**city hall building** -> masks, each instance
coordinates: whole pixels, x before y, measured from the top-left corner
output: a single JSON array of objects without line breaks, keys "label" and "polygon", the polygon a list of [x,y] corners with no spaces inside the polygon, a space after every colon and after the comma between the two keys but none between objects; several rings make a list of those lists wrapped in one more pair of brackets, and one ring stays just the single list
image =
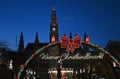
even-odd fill
[{"label": "city hall building", "polygon": [[[111,60],[109,56],[108,56],[103,52],[98,49],[94,46],[89,45],[90,39],[88,35],[85,32],[84,35],[84,39],[77,35],[79,34],[72,35],[72,33],[68,36],[67,37],[65,33],[60,39],[59,36],[58,21],[57,19],[55,6],[53,6],[52,9],[52,13],[50,21],[49,42],[50,43],[43,43],[39,42],[39,37],[37,32],[36,34],[34,42],[35,43],[28,43],[26,47],[24,47],[24,37],[22,31],[21,33],[19,42],[18,51],[13,54],[15,55],[11,55],[11,59],[10,57],[9,59],[13,67],[11,79],[16,78],[14,79],[18,79],[17,75],[18,77],[19,75],[19,79],[117,79],[115,71],[113,67],[113,60]],[[24,66],[23,70],[20,68]],[[22,72],[19,71],[22,70]],[[17,74],[21,73],[20,74],[20,75]],[[36,53],[37,50],[37,55]]]}]

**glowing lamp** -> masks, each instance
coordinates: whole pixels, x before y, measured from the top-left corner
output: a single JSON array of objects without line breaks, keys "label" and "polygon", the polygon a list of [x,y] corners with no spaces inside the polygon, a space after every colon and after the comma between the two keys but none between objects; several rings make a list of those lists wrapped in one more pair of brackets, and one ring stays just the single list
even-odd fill
[{"label": "glowing lamp", "polygon": [[55,42],[55,36],[53,34],[52,39],[52,43]]},{"label": "glowing lamp", "polygon": [[86,36],[85,39],[86,42],[90,42],[89,36]]}]

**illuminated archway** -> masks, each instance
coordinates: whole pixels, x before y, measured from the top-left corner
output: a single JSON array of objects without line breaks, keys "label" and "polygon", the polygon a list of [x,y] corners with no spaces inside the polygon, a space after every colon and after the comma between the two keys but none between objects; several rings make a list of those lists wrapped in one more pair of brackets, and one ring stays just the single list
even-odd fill
[{"label": "illuminated archway", "polygon": [[[21,65],[20,71],[18,73],[16,77],[16,79],[20,79],[21,74],[24,70],[25,68],[28,64],[37,54],[41,53],[41,51],[51,46],[61,43],[62,42],[59,41],[46,45],[43,47],[39,49],[34,53],[26,60],[25,64]],[[89,42],[86,42],[82,41],[81,44],[90,45],[88,46],[94,47],[94,48],[99,50],[104,53],[112,59],[116,64],[116,65],[120,67],[120,64],[111,53],[108,52],[99,46]]]}]

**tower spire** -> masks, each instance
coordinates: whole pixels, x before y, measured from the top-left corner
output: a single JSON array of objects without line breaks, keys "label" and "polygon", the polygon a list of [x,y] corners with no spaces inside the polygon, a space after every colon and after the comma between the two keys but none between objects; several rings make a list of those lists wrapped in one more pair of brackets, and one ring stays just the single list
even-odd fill
[{"label": "tower spire", "polygon": [[18,52],[23,52],[24,50],[24,42],[23,33],[21,31],[20,37],[18,49]]},{"label": "tower spire", "polygon": [[34,49],[35,51],[38,50],[39,46],[39,41],[38,32],[36,32],[36,34],[34,44]]},{"label": "tower spire", "polygon": [[38,31],[37,33],[36,31],[35,42],[35,43],[39,43]]},{"label": "tower spire", "polygon": [[72,39],[72,33],[70,31],[70,36],[68,37]]},{"label": "tower spire", "polygon": [[55,11],[56,10],[54,2],[52,6],[52,11]]},{"label": "tower spire", "polygon": [[50,23],[50,43],[54,42],[53,41],[53,37],[54,37],[54,41],[57,41],[58,39],[58,23],[56,15],[56,8],[54,4],[53,3],[52,9],[52,13]]}]

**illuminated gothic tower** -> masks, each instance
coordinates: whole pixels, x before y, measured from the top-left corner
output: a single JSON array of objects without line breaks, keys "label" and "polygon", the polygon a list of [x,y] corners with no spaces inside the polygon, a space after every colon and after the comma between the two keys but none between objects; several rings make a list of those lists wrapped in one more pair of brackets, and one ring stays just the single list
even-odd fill
[{"label": "illuminated gothic tower", "polygon": [[50,43],[54,42],[58,40],[58,23],[56,15],[56,10],[54,4],[52,7],[52,14],[50,22]]}]

